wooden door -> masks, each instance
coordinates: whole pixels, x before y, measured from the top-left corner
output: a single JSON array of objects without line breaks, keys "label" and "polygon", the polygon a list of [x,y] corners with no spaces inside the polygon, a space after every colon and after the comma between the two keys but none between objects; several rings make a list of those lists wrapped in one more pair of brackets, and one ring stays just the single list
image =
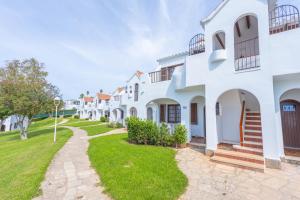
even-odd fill
[{"label": "wooden door", "polygon": [[287,148],[300,148],[300,103],[294,100],[286,100],[282,102],[281,103],[281,113],[282,125],[283,133],[284,147]]},{"label": "wooden door", "polygon": [[166,122],[165,118],[165,114],[166,106],[165,104],[161,104],[160,107],[160,122]]}]

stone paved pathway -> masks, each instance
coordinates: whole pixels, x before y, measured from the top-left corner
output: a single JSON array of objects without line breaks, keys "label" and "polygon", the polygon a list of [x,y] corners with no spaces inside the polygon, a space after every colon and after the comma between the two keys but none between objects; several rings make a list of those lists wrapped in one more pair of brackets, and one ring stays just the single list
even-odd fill
[{"label": "stone paved pathway", "polygon": [[88,144],[88,138],[86,132],[80,129],[76,128],[70,127],[74,134],[65,145],[57,154],[49,167],[44,180],[41,187],[42,191],[42,196],[35,198],[37,200],[59,200],[63,199],[70,200],[78,199],[87,200],[103,200],[110,199],[107,195],[103,193],[103,189],[100,185],[100,181],[94,169],[90,167],[90,162],[87,154]]},{"label": "stone paved pathway", "polygon": [[295,200],[300,199],[300,166],[283,163],[282,170],[278,170],[266,169],[264,173],[255,172],[209,162],[209,158],[198,152],[189,148],[178,150],[176,157],[180,169],[185,173],[189,180],[189,184],[185,193],[181,196],[180,200],[213,200],[217,199],[240,200],[270,200]]},{"label": "stone paved pathway", "polygon": [[92,136],[88,136],[89,139],[98,138],[96,137],[101,137],[105,136],[110,135],[120,134],[127,133],[127,130],[124,128],[119,128],[121,129],[116,129],[105,133]]}]

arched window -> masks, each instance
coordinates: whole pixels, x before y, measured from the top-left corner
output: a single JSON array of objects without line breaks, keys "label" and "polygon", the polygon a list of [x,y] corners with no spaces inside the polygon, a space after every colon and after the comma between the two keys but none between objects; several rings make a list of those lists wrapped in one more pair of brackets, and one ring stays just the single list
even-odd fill
[{"label": "arched window", "polygon": [[150,107],[148,107],[147,110],[147,120],[153,120],[153,109]]},{"label": "arched window", "polygon": [[138,101],[139,90],[139,86],[137,82],[135,85],[134,92],[134,101]]},{"label": "arched window", "polygon": [[258,25],[258,21],[256,16],[250,15],[246,15],[238,20],[235,24],[234,26],[234,30],[235,56],[235,69],[236,71],[240,71],[252,69],[260,67],[260,59],[259,44]]},{"label": "arched window", "polygon": [[137,111],[135,107],[131,107],[133,108],[130,108],[130,116],[133,117],[137,117]]},{"label": "arched window", "polygon": [[213,48],[214,52],[216,50],[224,49],[226,48],[225,43],[225,33],[223,32],[216,32],[218,33],[214,34],[213,39]]}]

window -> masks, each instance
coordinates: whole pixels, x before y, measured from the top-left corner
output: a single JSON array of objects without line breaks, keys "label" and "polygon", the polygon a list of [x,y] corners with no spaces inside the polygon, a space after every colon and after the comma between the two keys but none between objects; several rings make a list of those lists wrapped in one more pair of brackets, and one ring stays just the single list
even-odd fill
[{"label": "window", "polygon": [[136,82],[135,86],[134,95],[134,101],[138,101],[139,90],[139,86]]},{"label": "window", "polygon": [[162,122],[166,122],[165,115],[166,105],[165,104],[161,104],[160,107],[160,120],[161,124]]},{"label": "window", "polygon": [[137,111],[135,107],[132,107],[130,110],[130,116],[135,117],[137,117]]},{"label": "window", "polygon": [[197,112],[198,114],[197,109],[197,103],[191,103],[191,124],[197,125],[198,123],[198,119]]},{"label": "window", "polygon": [[153,111],[151,107],[147,108],[147,120],[153,120]]},{"label": "window", "polygon": [[216,115],[219,116],[221,115],[220,108],[220,103],[218,101],[216,104]]},{"label": "window", "polygon": [[214,52],[216,50],[225,49],[225,33],[223,32],[219,32],[215,34],[213,38],[213,48]]},{"label": "window", "polygon": [[179,104],[174,104],[176,105],[168,105],[168,123],[180,123],[181,121],[181,109]]},{"label": "window", "polygon": [[100,100],[99,98],[98,103],[101,104],[101,99]]}]

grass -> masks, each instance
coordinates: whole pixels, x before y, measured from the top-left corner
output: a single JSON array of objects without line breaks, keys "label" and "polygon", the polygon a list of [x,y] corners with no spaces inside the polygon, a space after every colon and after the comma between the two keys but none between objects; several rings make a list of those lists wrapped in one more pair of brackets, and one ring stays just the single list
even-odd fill
[{"label": "grass", "polygon": [[64,123],[63,126],[67,126],[78,127],[82,127],[95,125],[99,125],[103,122],[98,121],[94,121],[82,120],[73,120],[70,122]]},{"label": "grass", "polygon": [[[43,128],[47,127],[54,126],[55,120],[54,118],[48,118],[41,120],[32,122],[30,126],[30,129],[33,130],[39,128]],[[63,121],[63,118],[58,118],[57,121],[57,123],[61,123],[59,122]]]},{"label": "grass", "polygon": [[38,194],[41,181],[43,180],[48,166],[56,153],[66,142],[71,137],[72,133],[69,129],[58,128],[57,144],[53,144],[53,128],[41,128],[48,126],[52,120],[47,119],[39,122],[30,127],[29,138],[25,141],[20,140],[19,132],[14,131],[8,133],[0,134],[0,199],[23,200],[31,199]]},{"label": "grass", "polygon": [[92,165],[100,176],[102,182],[106,189],[105,191],[111,195],[113,199],[127,200],[138,199],[144,199],[167,200],[177,199],[184,191],[187,184],[187,179],[183,173],[178,168],[175,159],[175,152],[173,149],[169,148],[150,146],[134,145],[127,142],[127,134],[122,134],[120,135],[113,135],[90,140],[90,144],[88,152]]},{"label": "grass", "polygon": [[115,129],[116,128],[110,128],[106,126],[108,125],[99,125],[95,126],[91,126],[81,127],[81,129],[82,129],[86,131],[87,131],[89,137],[90,136],[101,134]]}]

